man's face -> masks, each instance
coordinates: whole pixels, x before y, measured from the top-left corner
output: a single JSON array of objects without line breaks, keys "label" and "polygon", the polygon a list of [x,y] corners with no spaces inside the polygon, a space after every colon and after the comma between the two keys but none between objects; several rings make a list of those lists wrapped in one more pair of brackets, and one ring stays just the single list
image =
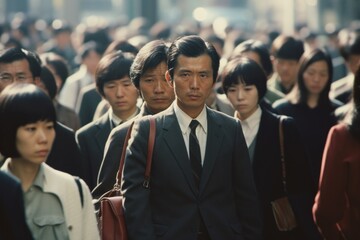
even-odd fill
[{"label": "man's face", "polygon": [[0,92],[8,85],[15,82],[26,83],[34,83],[34,78],[32,75],[28,61],[26,59],[22,59],[9,63],[0,63]]},{"label": "man's face", "polygon": [[214,84],[213,76],[212,61],[209,55],[205,54],[197,57],[187,57],[183,55],[180,55],[177,60],[177,64],[174,70],[174,74],[173,79],[170,80],[170,76],[168,71],[166,76],[170,83],[174,88],[178,106],[187,114],[192,118],[196,118],[203,108],[207,98],[211,92]]},{"label": "man's face", "polygon": [[104,85],[104,96],[111,106],[113,111],[115,115],[124,120],[126,120],[130,116],[136,111],[136,105],[138,96],[138,92],[136,88],[132,83],[129,76],[125,76],[125,77],[107,82]]},{"label": "man's face", "polygon": [[154,68],[148,70],[140,77],[140,81],[139,86],[142,96],[147,105],[146,105],[154,114],[164,110],[174,101],[175,97],[174,93],[174,89],[166,82],[165,75],[167,68],[166,62],[162,62]]},{"label": "man's face", "polygon": [[284,86],[293,85],[296,83],[299,66],[298,61],[289,59],[286,59],[276,58],[273,63],[275,71],[278,73],[281,82]]}]

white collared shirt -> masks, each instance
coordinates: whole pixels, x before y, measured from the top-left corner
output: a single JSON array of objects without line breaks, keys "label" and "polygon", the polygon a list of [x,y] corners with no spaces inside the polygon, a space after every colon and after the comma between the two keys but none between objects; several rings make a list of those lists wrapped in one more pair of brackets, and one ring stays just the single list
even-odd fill
[{"label": "white collared shirt", "polygon": [[[250,116],[246,119],[244,120],[240,120],[240,121],[246,142],[248,148],[254,140],[258,132],[259,128],[260,121],[261,119],[262,111],[260,107],[258,107],[256,111]],[[235,116],[237,119],[237,112],[235,112]]]},{"label": "white collared shirt", "polygon": [[204,158],[206,149],[207,133],[207,114],[205,104],[203,109],[199,115],[194,119],[189,116],[183,111],[178,106],[176,101],[174,101],[174,111],[180,126],[180,127],[187,150],[188,154],[189,157],[189,137],[191,130],[189,126],[189,125],[192,120],[196,120],[200,123],[196,129],[196,135],[198,139],[200,147],[202,165],[204,162]]},{"label": "white collared shirt", "polygon": [[111,107],[109,110],[109,115],[110,121],[115,125],[113,126],[118,126],[119,124],[124,122],[135,117],[138,113],[139,111],[137,107],[136,110],[131,116],[130,116],[126,119],[121,119],[115,115]]}]

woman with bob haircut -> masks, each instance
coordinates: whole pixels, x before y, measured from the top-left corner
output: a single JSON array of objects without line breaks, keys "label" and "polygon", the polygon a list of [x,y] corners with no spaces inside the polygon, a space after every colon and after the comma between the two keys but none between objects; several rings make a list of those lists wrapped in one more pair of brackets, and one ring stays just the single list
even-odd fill
[{"label": "woman with bob haircut", "polygon": [[248,148],[256,185],[259,196],[264,223],[263,236],[264,240],[299,239],[310,239],[308,228],[315,227],[311,215],[311,210],[312,202],[309,196],[313,196],[315,189],[307,159],[299,134],[292,118],[288,117],[283,120],[282,127],[283,125],[287,189],[289,195],[303,196],[301,201],[293,209],[299,226],[292,231],[284,232],[279,231],[276,225],[272,209],[271,202],[281,197],[286,196],[282,181],[282,169],[279,134],[279,126],[280,116],[273,113],[259,104],[265,95],[267,87],[266,82],[267,78],[260,65],[251,59],[242,57],[243,58],[235,58],[227,63],[220,77],[222,81],[224,91],[235,110],[235,117],[239,119],[241,123],[244,135]]},{"label": "woman with bob haircut", "polygon": [[23,188],[26,220],[34,239],[99,239],[99,235],[90,192],[83,180],[74,177],[66,173],[58,171],[48,166],[45,162],[50,151],[55,137],[55,129],[56,117],[54,105],[44,91],[32,84],[11,84],[4,89],[0,96],[0,152],[7,158],[1,169],[19,179]]},{"label": "woman with bob haircut", "polygon": [[281,114],[293,117],[300,132],[303,141],[307,150],[315,183],[317,184],[319,179],[321,161],[327,135],[331,127],[337,124],[337,119],[334,114],[335,109],[341,105],[340,101],[330,99],[329,94],[333,72],[333,68],[330,56],[324,51],[320,49],[313,49],[315,50],[306,51],[302,56],[299,62],[299,69],[297,83],[285,99],[279,100],[274,103],[273,107]]},{"label": "woman with bob haircut", "polygon": [[317,225],[324,238],[331,240],[334,239],[360,239],[360,194],[359,190],[360,182],[360,91],[360,68],[356,71],[353,89],[353,108],[348,122],[341,123],[331,128],[328,135],[323,155],[321,172],[318,191],[313,209],[314,218]]}]

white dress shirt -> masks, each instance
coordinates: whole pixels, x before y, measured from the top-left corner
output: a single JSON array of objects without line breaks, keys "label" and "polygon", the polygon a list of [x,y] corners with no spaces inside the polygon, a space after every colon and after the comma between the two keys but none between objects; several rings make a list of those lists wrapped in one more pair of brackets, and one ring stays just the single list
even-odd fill
[{"label": "white dress shirt", "polygon": [[[248,148],[254,140],[258,132],[262,111],[260,107],[258,107],[256,111],[250,116],[246,119],[244,120],[240,120],[244,136],[246,141],[246,142]],[[238,113],[236,111],[235,113],[235,117],[237,117]]]},{"label": "white dress shirt", "polygon": [[207,114],[205,104],[203,109],[199,115],[194,119],[189,116],[183,111],[178,106],[176,100],[174,103],[174,111],[180,126],[180,127],[183,137],[187,150],[189,158],[190,160],[189,151],[189,138],[191,131],[189,125],[192,120],[196,120],[200,123],[199,124],[196,129],[196,135],[200,146],[201,158],[201,162],[203,166],[206,148],[207,134]]}]

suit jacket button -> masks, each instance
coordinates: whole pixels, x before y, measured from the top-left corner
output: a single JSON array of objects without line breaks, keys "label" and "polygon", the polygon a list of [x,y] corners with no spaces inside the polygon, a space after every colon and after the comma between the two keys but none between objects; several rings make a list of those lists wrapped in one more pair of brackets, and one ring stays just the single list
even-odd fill
[{"label": "suit jacket button", "polygon": [[69,225],[68,228],[70,231],[74,228],[73,227],[72,225]]}]

